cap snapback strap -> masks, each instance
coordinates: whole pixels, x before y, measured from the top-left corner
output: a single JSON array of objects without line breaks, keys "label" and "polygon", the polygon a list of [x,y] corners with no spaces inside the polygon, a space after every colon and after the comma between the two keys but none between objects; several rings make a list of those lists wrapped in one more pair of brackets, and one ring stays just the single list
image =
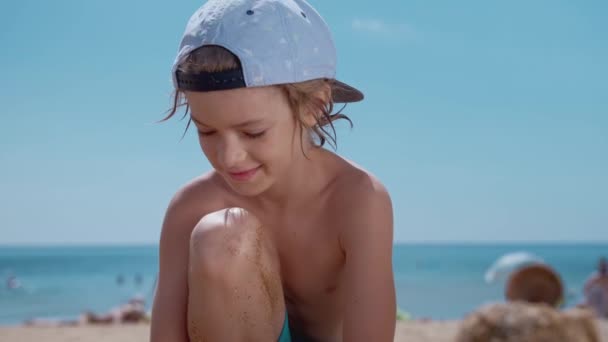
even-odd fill
[{"label": "cap snapback strap", "polygon": [[234,69],[232,70],[217,72],[202,72],[194,74],[186,74],[179,70],[176,73],[177,86],[179,90],[204,92],[220,90],[226,90],[247,87],[241,69]]}]

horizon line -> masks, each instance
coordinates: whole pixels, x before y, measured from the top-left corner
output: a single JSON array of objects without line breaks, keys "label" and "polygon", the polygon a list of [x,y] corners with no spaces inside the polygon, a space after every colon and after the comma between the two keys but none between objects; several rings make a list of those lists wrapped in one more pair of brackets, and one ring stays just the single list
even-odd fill
[{"label": "horizon line", "polygon": [[[406,245],[420,245],[424,246],[445,245],[472,246],[485,246],[518,245],[608,245],[608,240],[450,240],[411,240],[407,241],[394,241],[393,246]],[[99,243],[89,242],[47,242],[45,243],[0,243],[0,248],[33,248],[38,247],[42,248],[55,247],[148,247],[158,247],[159,242],[103,242]]]}]

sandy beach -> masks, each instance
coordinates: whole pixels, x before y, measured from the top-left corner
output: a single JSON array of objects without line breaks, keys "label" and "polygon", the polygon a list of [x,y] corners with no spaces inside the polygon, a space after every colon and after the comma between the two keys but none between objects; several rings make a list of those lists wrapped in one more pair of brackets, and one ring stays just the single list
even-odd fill
[{"label": "sandy beach", "polygon": [[[148,342],[149,325],[145,324],[136,325],[128,325],[104,327],[96,326],[62,327],[58,328],[40,327],[26,327],[20,326],[0,328],[0,342],[37,342],[41,341],[50,342],[100,342],[104,341],[123,342]],[[410,321],[397,323],[395,342],[447,342],[453,340],[458,328],[459,321]],[[598,325],[603,341],[608,342],[608,321],[598,321]]]}]

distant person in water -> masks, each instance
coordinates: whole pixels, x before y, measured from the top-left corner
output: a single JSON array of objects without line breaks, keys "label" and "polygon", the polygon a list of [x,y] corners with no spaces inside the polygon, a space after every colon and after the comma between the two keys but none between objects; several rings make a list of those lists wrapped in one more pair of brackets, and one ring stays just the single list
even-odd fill
[{"label": "distant person in water", "polygon": [[584,289],[585,304],[593,309],[598,316],[604,318],[608,318],[608,263],[607,258],[603,257],[599,259],[597,271],[592,274],[585,284]]},{"label": "distant person in water", "polygon": [[137,273],[134,278],[135,285],[138,287],[140,287],[141,286],[143,282],[143,278],[141,274]]},{"label": "distant person in water", "polygon": [[12,290],[13,290],[17,289],[21,287],[21,284],[17,277],[13,275],[12,275],[8,277],[6,281],[6,285],[7,289]]}]

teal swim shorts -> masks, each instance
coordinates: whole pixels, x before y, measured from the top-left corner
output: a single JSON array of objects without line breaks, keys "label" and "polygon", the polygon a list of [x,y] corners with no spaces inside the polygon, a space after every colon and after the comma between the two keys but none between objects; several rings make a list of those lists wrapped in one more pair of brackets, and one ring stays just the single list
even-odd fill
[{"label": "teal swim shorts", "polygon": [[289,328],[288,315],[286,311],[285,313],[285,317],[282,329],[280,335],[278,339],[278,342],[292,342],[290,329]]},{"label": "teal swim shorts", "polygon": [[287,311],[285,311],[285,319],[283,322],[283,329],[281,329],[281,335],[279,335],[279,342],[313,342],[315,340],[299,332],[289,328],[289,319],[287,316]]},{"label": "teal swim shorts", "polygon": [[285,311],[285,317],[282,329],[279,337],[277,342],[311,342],[314,340],[296,332],[290,330],[288,315]]}]

